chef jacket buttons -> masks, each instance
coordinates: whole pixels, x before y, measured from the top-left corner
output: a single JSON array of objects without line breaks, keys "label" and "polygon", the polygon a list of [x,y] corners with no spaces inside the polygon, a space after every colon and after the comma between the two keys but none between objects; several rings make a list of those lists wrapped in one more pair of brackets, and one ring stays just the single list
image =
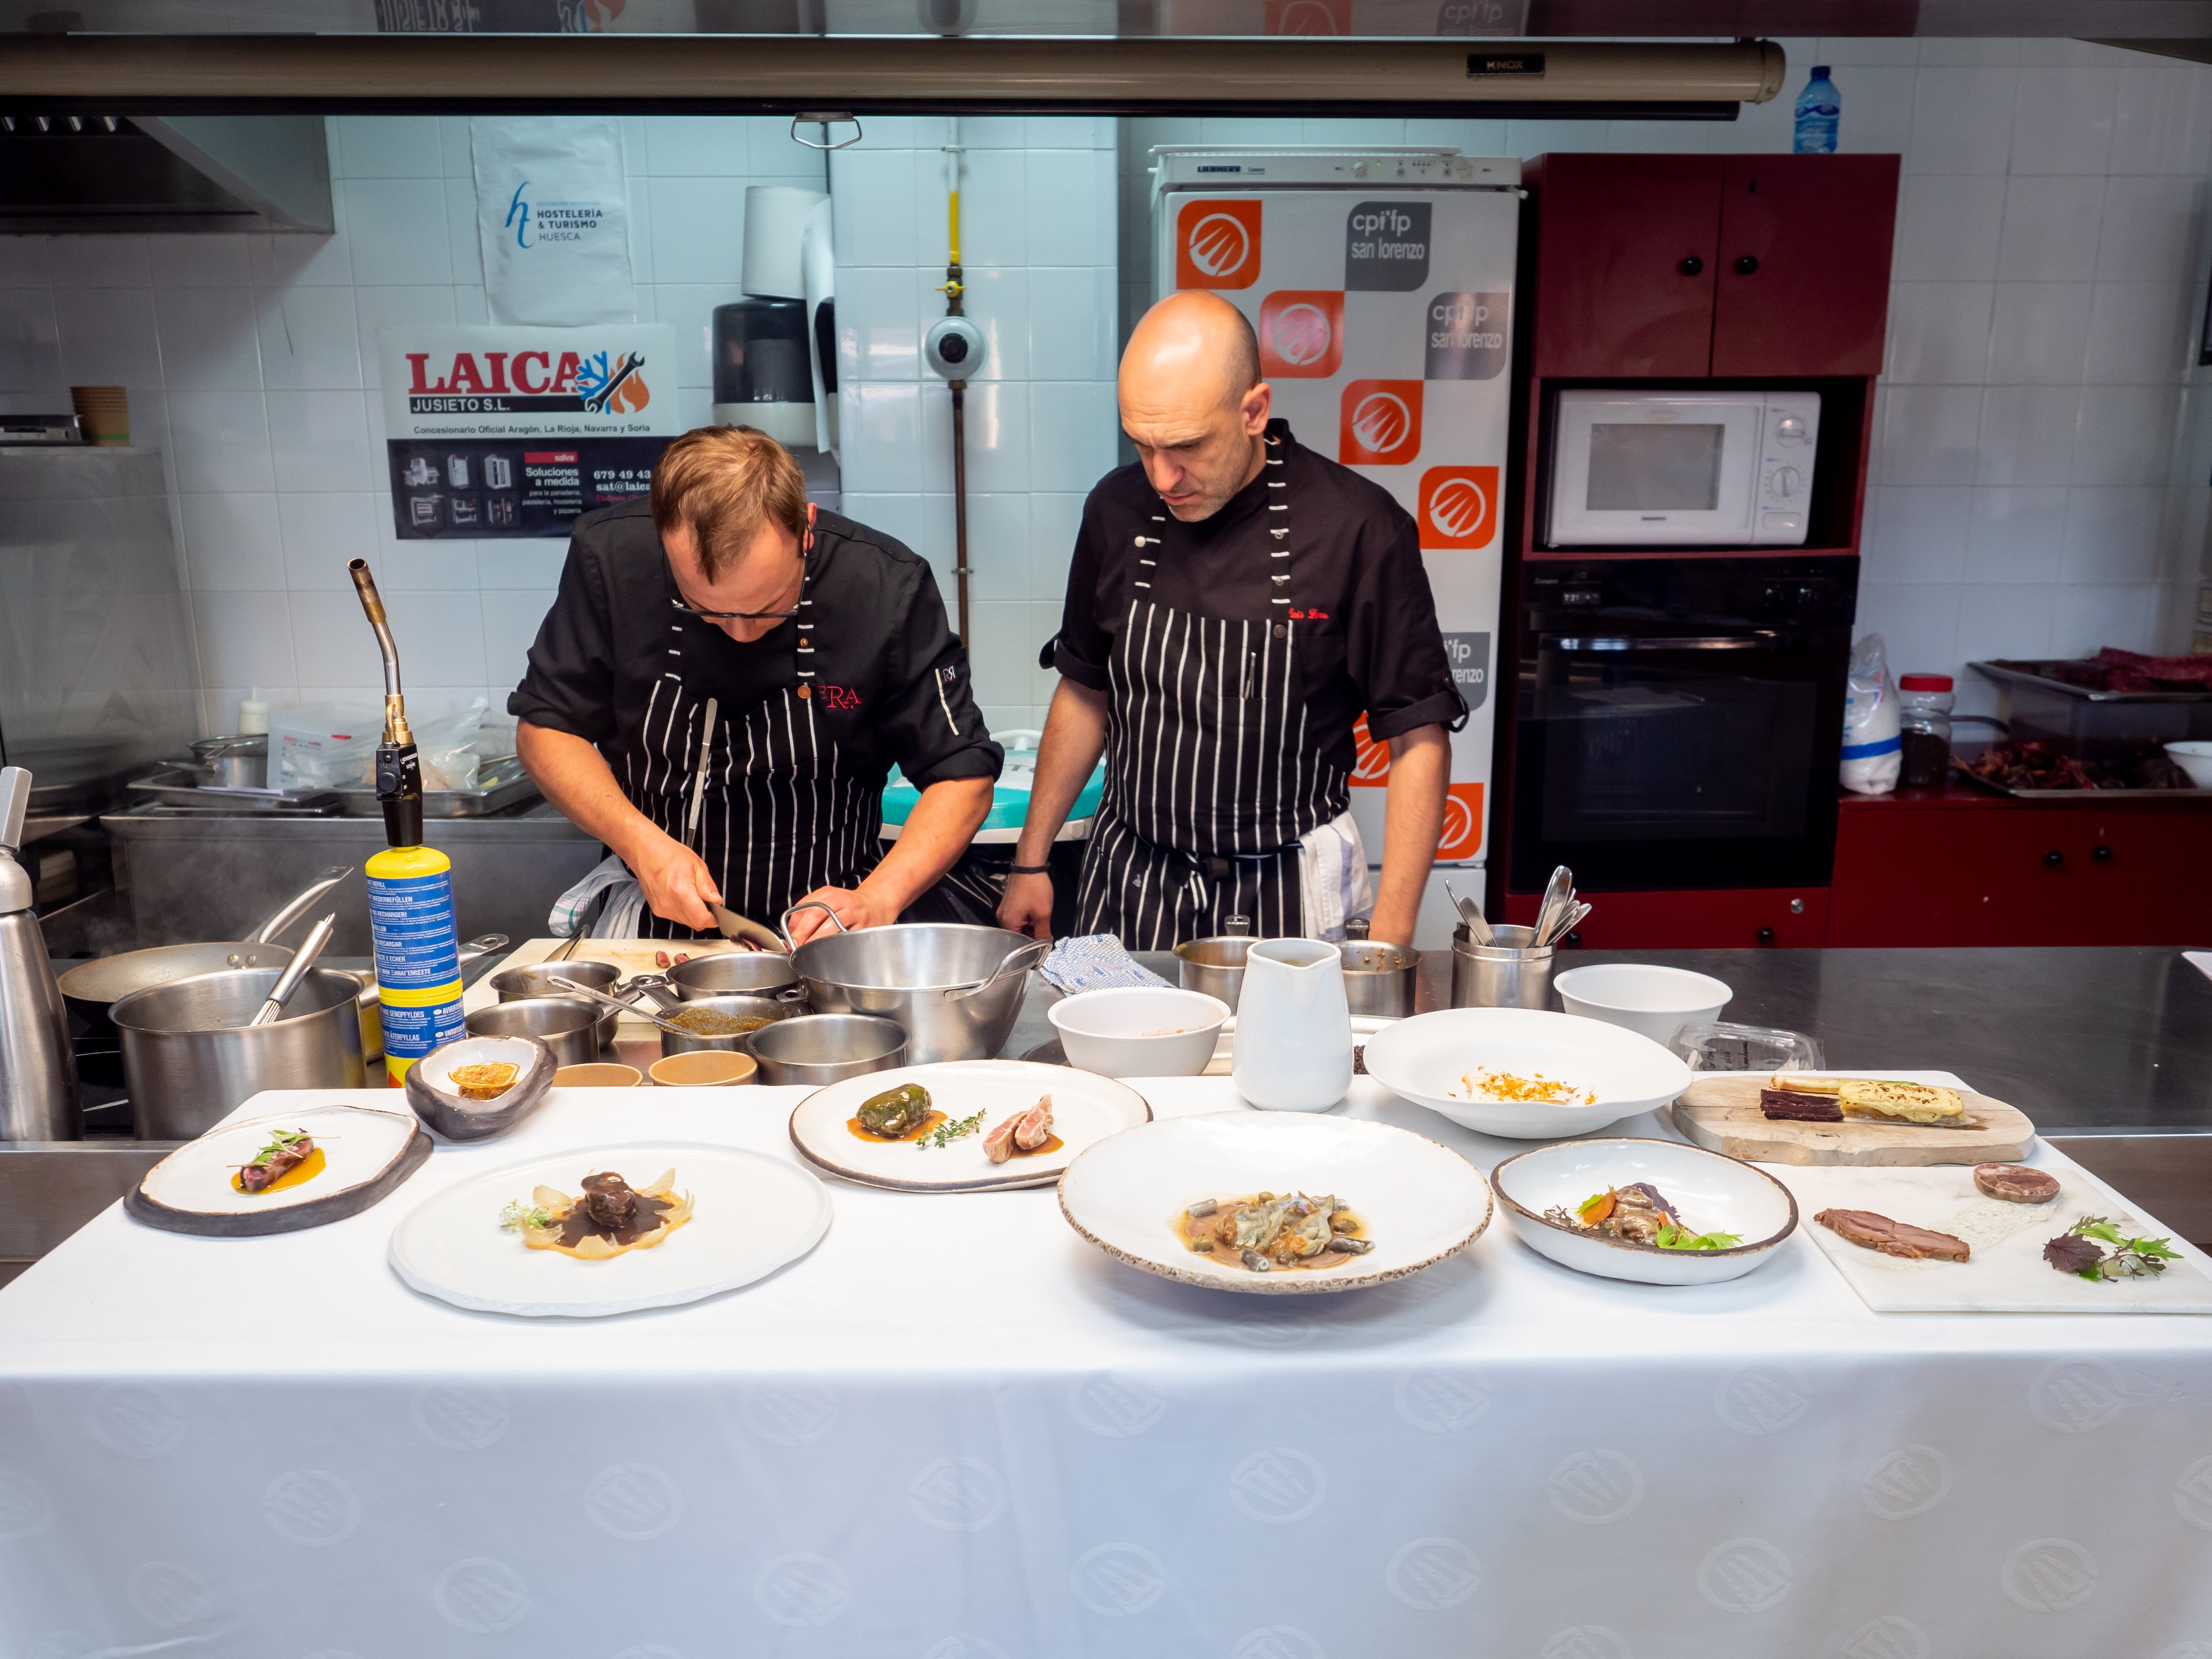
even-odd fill
[{"label": "chef jacket buttons", "polygon": [[803,701],[811,699],[811,687],[803,684],[797,690],[797,696]]},{"label": "chef jacket buttons", "polygon": [[1274,637],[1279,639],[1286,637],[1288,629],[1285,624],[1278,623],[1273,625],[1273,632]]}]

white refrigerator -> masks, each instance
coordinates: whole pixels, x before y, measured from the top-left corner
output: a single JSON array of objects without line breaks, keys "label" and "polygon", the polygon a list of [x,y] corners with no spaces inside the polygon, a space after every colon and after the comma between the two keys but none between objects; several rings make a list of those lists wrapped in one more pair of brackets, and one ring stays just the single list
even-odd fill
[{"label": "white refrigerator", "polygon": [[[1237,305],[1255,325],[1274,405],[1302,443],[1382,483],[1414,519],[1454,676],[1473,713],[1452,741],[1452,782],[1443,830],[1414,944],[1443,947],[1456,919],[1441,890],[1448,875],[1462,894],[1481,895],[1490,791],[1510,408],[1513,296],[1520,198],[1520,162],[1437,150],[1164,147],[1153,151],[1155,292],[1206,288]],[[1368,741],[1363,720],[1351,804],[1372,862],[1381,862],[1388,750]]]}]

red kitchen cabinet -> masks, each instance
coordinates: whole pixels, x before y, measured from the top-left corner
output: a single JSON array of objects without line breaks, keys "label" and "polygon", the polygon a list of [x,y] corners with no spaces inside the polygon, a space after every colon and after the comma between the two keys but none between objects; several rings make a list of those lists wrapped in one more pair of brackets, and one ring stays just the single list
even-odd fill
[{"label": "red kitchen cabinet", "polygon": [[1617,379],[1875,375],[1881,371],[1899,169],[1896,155],[1671,155],[1561,153],[1537,158],[1525,175],[1535,198],[1533,373],[1540,378]]},{"label": "red kitchen cabinet", "polygon": [[2212,817],[2193,803],[2148,800],[2036,804],[1964,793],[1962,790],[1844,802],[1841,812],[1826,943],[1832,946],[2131,945],[2212,945],[2212,888],[2201,876],[2212,842]]},{"label": "red kitchen cabinet", "polygon": [[1703,378],[1710,362],[1723,176],[1719,157],[1564,154],[1543,156],[1530,169],[1539,198],[1534,371],[1539,376]]},{"label": "red kitchen cabinet", "polygon": [[1899,168],[1897,155],[1788,155],[1726,157],[1723,172],[1711,371],[1716,376],[1877,374],[1881,367]]}]

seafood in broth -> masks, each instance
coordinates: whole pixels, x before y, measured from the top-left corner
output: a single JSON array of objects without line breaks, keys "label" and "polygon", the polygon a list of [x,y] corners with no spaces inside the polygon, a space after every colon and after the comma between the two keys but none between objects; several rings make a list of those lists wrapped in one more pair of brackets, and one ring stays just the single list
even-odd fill
[{"label": "seafood in broth", "polygon": [[1319,1270],[1334,1267],[1374,1248],[1363,1223],[1342,1200],[1329,1194],[1282,1194],[1263,1191],[1253,1194],[1197,1200],[1172,1219],[1178,1236],[1193,1255],[1206,1255],[1220,1264],[1256,1273],[1286,1270]]}]

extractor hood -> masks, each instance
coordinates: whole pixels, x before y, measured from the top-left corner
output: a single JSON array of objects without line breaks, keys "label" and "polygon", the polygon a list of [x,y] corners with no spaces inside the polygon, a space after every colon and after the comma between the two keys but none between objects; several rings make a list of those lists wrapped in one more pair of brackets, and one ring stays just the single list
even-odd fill
[{"label": "extractor hood", "polygon": [[334,224],[324,118],[319,115],[120,116],[78,108],[18,108],[0,117],[0,233],[104,233],[164,231],[285,231],[331,233]]}]

